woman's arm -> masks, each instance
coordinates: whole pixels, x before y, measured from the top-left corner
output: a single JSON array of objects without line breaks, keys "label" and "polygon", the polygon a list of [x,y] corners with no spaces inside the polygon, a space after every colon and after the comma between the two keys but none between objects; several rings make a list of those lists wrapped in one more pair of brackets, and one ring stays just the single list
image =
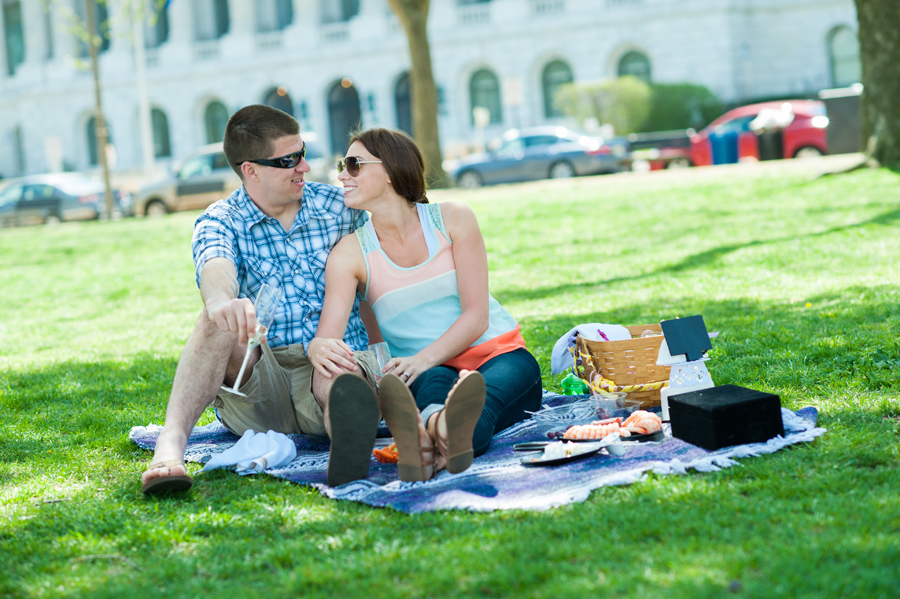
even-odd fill
[{"label": "woman's arm", "polygon": [[485,244],[474,213],[467,205],[455,203],[441,203],[442,216],[448,235],[453,241],[452,251],[455,264],[462,313],[446,332],[431,344],[412,357],[393,359],[387,365],[398,367],[397,372],[410,373],[407,384],[411,383],[417,375],[434,366],[441,364],[459,355],[487,330],[489,322],[489,299],[487,258]]},{"label": "woman's arm", "polygon": [[350,234],[341,239],[331,252],[327,261],[325,271],[325,293],[322,310],[315,337],[310,341],[307,352],[314,367],[324,376],[329,378],[346,370],[355,371],[357,367],[353,351],[343,340],[358,287],[365,282],[365,264],[355,235]]}]

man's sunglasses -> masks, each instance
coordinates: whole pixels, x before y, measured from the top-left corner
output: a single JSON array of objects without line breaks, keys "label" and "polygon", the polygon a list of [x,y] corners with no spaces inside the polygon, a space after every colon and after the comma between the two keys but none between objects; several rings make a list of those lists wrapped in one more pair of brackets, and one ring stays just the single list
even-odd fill
[{"label": "man's sunglasses", "polygon": [[345,168],[351,177],[359,175],[360,165],[365,164],[383,163],[379,160],[371,161],[362,161],[355,157],[351,156],[337,162],[337,168],[339,175]]},{"label": "man's sunglasses", "polygon": [[[249,162],[282,169],[288,169],[295,168],[304,158],[306,154],[306,147],[305,146],[299,151],[281,157],[270,159],[247,160],[246,162]],[[236,165],[242,164],[242,162],[237,162]]]}]

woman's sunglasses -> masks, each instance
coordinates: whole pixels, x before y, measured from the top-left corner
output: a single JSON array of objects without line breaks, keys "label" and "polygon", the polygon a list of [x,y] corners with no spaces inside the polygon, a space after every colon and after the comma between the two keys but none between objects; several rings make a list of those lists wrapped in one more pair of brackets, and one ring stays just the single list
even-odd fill
[{"label": "woman's sunglasses", "polygon": [[371,161],[362,161],[355,157],[351,156],[337,162],[337,168],[339,175],[345,168],[351,177],[359,175],[360,165],[365,164],[383,163],[379,160]]},{"label": "woman's sunglasses", "polygon": [[[283,169],[288,169],[295,168],[304,158],[306,154],[306,148],[304,143],[304,147],[299,151],[281,157],[270,159],[247,160],[246,162],[250,162],[266,166]],[[242,164],[242,162],[237,162],[236,165]]]}]

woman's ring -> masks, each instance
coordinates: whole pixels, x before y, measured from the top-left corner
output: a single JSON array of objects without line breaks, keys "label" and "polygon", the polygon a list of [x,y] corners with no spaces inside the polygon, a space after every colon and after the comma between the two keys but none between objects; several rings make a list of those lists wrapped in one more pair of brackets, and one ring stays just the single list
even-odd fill
[{"label": "woman's ring", "polygon": [[410,376],[410,374],[405,372],[403,374],[404,377],[409,378]]}]

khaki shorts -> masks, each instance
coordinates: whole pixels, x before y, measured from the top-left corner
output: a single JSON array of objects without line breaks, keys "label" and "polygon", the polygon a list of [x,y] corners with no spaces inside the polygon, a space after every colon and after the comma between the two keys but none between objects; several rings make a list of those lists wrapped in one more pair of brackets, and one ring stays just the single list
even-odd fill
[{"label": "khaki shorts", "polygon": [[[270,430],[287,434],[296,433],[321,436],[326,436],[323,413],[312,392],[312,379],[314,368],[306,354],[302,344],[271,348],[266,344],[261,344],[262,356],[253,369],[251,377],[239,388],[248,397],[243,397],[221,389],[214,402],[218,417],[227,428],[240,436],[247,430],[266,432]],[[355,352],[356,360],[367,380],[377,389],[377,384],[374,375],[378,367],[374,352],[368,350]]]}]

